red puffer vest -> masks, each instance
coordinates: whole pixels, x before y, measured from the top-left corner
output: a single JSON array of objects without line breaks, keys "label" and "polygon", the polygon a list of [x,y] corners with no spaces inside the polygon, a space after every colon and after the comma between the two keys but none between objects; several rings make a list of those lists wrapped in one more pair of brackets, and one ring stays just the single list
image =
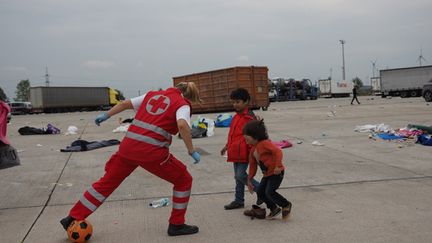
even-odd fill
[{"label": "red puffer vest", "polygon": [[191,106],[189,102],[185,99],[177,88],[170,88],[164,91],[151,91],[147,93],[141,105],[120,146],[119,151],[120,155],[133,160],[139,160],[145,157],[151,157],[154,152],[161,154],[168,153],[168,149],[171,143],[172,135],[178,134],[178,130],[176,116],[176,111],[182,106],[187,105]]},{"label": "red puffer vest", "polygon": [[238,113],[234,116],[230,126],[229,135],[228,133],[227,152],[228,157],[227,160],[229,162],[243,162],[247,163],[250,150],[251,146],[247,145],[244,138],[243,133],[243,127],[250,121],[256,119],[255,115],[249,108],[245,108],[244,112]]}]

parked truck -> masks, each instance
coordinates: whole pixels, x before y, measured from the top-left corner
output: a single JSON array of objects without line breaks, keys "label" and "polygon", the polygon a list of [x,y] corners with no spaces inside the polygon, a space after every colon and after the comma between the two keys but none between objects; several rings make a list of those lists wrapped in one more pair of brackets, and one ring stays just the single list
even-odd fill
[{"label": "parked truck", "polygon": [[[305,100],[309,99],[312,100],[317,99],[318,90],[315,84],[314,86],[310,80],[310,79],[295,80],[295,79],[274,78],[269,81],[270,90],[271,91],[274,90],[275,96],[272,100],[277,101],[286,101]],[[270,92],[269,95],[272,93]]]},{"label": "parked truck", "polygon": [[330,98],[335,97],[349,97],[352,92],[353,87],[353,83],[344,80],[339,82],[329,79],[322,79],[318,81],[320,97]]},{"label": "parked truck", "polygon": [[98,110],[107,109],[119,103],[118,92],[112,88],[106,87],[51,87],[39,86],[30,88],[30,100],[33,107],[33,112],[36,113],[46,112],[44,113],[66,112],[90,110]]},{"label": "parked truck", "polygon": [[419,97],[422,95],[422,91],[423,85],[432,79],[432,65],[427,66],[422,66],[402,68],[392,69],[380,70],[381,82],[381,96],[384,98],[388,96],[399,96],[403,98],[412,97]]},{"label": "parked truck", "polygon": [[230,92],[237,88],[245,88],[249,92],[251,97],[250,106],[254,109],[261,108],[266,111],[269,105],[268,88],[268,67],[249,66],[236,67],[228,68],[173,77],[173,83],[175,85],[181,82],[194,82],[198,87],[202,101],[202,104],[193,104],[192,111],[194,113],[228,111],[233,110],[232,104],[230,100]]}]

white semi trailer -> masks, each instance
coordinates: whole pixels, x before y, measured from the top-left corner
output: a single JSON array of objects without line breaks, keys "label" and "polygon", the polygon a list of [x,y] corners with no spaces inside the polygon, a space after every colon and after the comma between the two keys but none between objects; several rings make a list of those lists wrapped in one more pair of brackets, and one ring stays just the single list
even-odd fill
[{"label": "white semi trailer", "polygon": [[402,68],[392,69],[380,70],[381,86],[381,96],[384,98],[388,96],[399,96],[403,98],[412,97],[417,97],[421,96],[422,92],[423,85],[432,79],[432,65],[428,66],[423,66]]},{"label": "white semi trailer", "polygon": [[349,97],[352,92],[353,87],[353,83],[352,82],[344,81],[336,81],[329,79],[322,79],[318,81],[320,97],[330,98],[333,97]]}]

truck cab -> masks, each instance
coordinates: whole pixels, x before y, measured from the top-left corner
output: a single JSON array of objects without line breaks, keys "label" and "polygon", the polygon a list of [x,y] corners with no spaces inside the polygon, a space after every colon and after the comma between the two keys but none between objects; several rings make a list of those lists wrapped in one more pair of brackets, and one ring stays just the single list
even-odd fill
[{"label": "truck cab", "polygon": [[12,115],[27,114],[31,114],[32,112],[32,106],[30,102],[13,102],[9,103],[9,107],[10,105]]}]

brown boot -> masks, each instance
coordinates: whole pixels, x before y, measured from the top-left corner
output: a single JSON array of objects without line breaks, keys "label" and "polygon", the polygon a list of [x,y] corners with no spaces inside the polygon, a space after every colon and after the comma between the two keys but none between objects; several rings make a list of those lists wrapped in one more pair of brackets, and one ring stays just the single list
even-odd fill
[{"label": "brown boot", "polygon": [[287,220],[289,218],[292,206],[291,202],[289,202],[288,206],[287,206],[283,208],[282,209],[282,218],[283,220]]}]

